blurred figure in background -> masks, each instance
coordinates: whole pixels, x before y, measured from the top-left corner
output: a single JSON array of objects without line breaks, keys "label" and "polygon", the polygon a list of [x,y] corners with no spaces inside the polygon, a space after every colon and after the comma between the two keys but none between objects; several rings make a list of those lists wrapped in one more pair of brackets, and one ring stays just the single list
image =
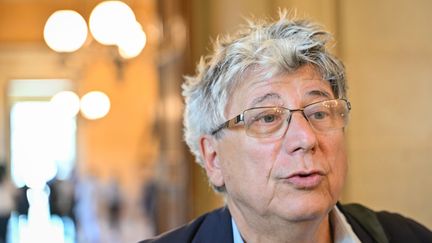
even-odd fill
[{"label": "blurred figure in background", "polygon": [[75,224],[75,216],[73,210],[75,203],[75,194],[73,182],[69,179],[61,180],[56,177],[48,183],[50,190],[49,200],[50,204],[50,213],[53,215],[57,215],[61,217],[67,217],[71,219]]},{"label": "blurred figure in background", "polygon": [[12,212],[15,208],[15,204],[16,190],[9,178],[8,179],[6,166],[4,164],[0,164],[0,243],[5,243],[7,237],[8,223]]},{"label": "blurred figure in background", "polygon": [[96,178],[92,175],[88,175],[81,175],[77,177],[77,181],[75,187],[75,196],[76,204],[74,210],[76,218],[78,234],[78,242],[87,243],[101,243],[101,235],[100,222],[98,217],[99,211],[99,204],[98,197],[99,195]]},{"label": "blurred figure in background", "polygon": [[145,182],[142,186],[141,198],[140,199],[141,206],[143,213],[144,218],[146,218],[149,223],[149,227],[151,227],[151,234],[154,235],[158,233],[159,231],[157,227],[158,223],[157,222],[157,182],[152,178],[151,178]]},{"label": "blurred figure in background", "polygon": [[30,188],[26,185],[24,185],[24,186],[17,189],[17,192],[15,196],[15,200],[16,210],[19,217],[19,215],[23,215],[27,216],[28,215],[29,205],[30,207],[29,202],[27,198],[27,190]]},{"label": "blurred figure in background", "polygon": [[123,215],[123,204],[125,200],[123,196],[119,182],[116,176],[113,176],[104,187],[104,194],[103,198],[104,202],[104,210],[106,217],[103,217],[107,227],[103,228],[108,232],[104,232],[104,236],[103,238],[104,242],[110,242],[114,243],[117,242],[121,242],[122,236],[122,229],[121,227],[124,222]]},{"label": "blurred figure in background", "polygon": [[122,194],[117,180],[114,179],[110,181],[110,182],[107,189],[107,194],[108,214],[108,218],[110,227],[114,230],[118,231],[120,226],[121,215],[122,211],[122,201],[123,203]]}]

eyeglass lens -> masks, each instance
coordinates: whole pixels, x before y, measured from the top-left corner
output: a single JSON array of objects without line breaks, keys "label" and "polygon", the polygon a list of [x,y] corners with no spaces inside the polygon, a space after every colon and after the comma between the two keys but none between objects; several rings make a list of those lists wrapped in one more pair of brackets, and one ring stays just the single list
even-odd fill
[{"label": "eyeglass lens", "polygon": [[290,111],[289,109],[281,107],[270,107],[254,108],[244,111],[244,121],[247,134],[254,137],[278,137],[284,134],[288,126],[292,113],[298,111],[303,112],[304,116],[315,130],[322,132],[342,128],[347,124],[349,110],[347,102],[348,101],[336,99],[334,100],[328,100],[308,105],[302,109]]}]

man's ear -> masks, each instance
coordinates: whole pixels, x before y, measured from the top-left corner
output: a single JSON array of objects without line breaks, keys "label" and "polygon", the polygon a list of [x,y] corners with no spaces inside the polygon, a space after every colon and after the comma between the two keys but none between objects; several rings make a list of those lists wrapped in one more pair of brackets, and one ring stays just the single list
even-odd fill
[{"label": "man's ear", "polygon": [[204,161],[204,167],[206,171],[208,177],[211,183],[215,186],[220,187],[224,185],[224,182],[222,170],[219,158],[220,158],[217,149],[217,142],[215,137],[209,135],[205,135],[200,138],[200,149],[201,155]]}]

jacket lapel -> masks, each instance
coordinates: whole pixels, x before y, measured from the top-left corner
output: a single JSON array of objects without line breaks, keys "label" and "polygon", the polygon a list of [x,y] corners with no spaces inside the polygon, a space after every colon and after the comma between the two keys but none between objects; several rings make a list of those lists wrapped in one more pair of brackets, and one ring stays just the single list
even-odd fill
[{"label": "jacket lapel", "polygon": [[220,242],[229,243],[233,243],[233,236],[232,229],[231,216],[229,211],[227,207],[222,208],[214,211],[207,216],[198,229],[192,242],[195,243],[222,243]]}]

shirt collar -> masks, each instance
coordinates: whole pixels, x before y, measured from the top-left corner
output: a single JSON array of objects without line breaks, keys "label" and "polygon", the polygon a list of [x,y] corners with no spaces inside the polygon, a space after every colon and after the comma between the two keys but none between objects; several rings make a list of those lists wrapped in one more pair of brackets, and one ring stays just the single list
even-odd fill
[{"label": "shirt collar", "polygon": [[330,220],[330,224],[332,228],[333,234],[333,238],[335,243],[362,243],[354,232],[351,226],[348,222],[346,218],[335,205],[333,209],[330,213],[329,216]]},{"label": "shirt collar", "polygon": [[235,218],[231,217],[232,225],[233,239],[233,243],[244,243],[244,242],[241,236],[234,219]]},{"label": "shirt collar", "polygon": [[[332,227],[334,241],[332,242],[339,243],[361,243],[361,242],[352,229],[351,225],[348,222],[345,217],[335,205],[329,215],[331,227]],[[236,224],[234,218],[231,218],[232,223],[233,241],[235,243],[244,243]]]}]

